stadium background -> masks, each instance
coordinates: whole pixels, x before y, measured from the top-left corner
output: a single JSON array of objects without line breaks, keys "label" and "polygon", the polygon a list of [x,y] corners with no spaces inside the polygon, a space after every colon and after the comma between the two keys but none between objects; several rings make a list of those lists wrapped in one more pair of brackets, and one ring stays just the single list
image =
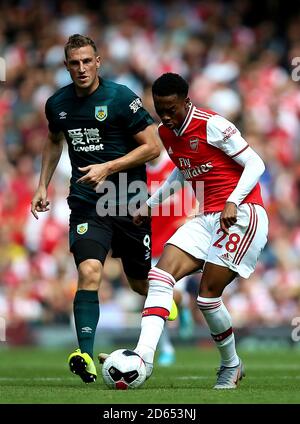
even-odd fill
[{"label": "stadium background", "polygon": [[[248,280],[241,279],[225,292],[225,301],[232,315],[238,341],[251,348],[272,344],[298,346],[291,338],[293,317],[300,317],[300,187],[299,134],[300,98],[299,83],[292,80],[292,58],[300,56],[300,24],[299,5],[295,2],[267,1],[151,1],[147,2],[111,0],[107,2],[89,1],[1,1],[0,34],[0,55],[6,59],[7,81],[1,85],[0,116],[0,315],[6,321],[6,342],[0,342],[0,349],[18,345],[74,346],[75,338],[71,318],[73,297],[76,289],[76,272],[73,259],[68,252],[68,210],[66,202],[70,167],[65,151],[51,184],[49,192],[51,211],[41,215],[38,222],[30,215],[30,202],[38,181],[42,146],[47,134],[47,125],[44,114],[44,102],[56,89],[71,82],[63,65],[63,47],[70,33],[87,34],[97,42],[102,60],[101,75],[127,85],[142,97],[147,108],[155,117],[150,94],[151,82],[163,72],[172,71],[181,74],[190,81],[190,95],[194,103],[214,109],[236,123],[243,135],[261,156],[266,164],[266,171],[261,180],[264,198],[270,221],[269,241],[253,277]],[[105,267],[105,277],[100,291],[101,307],[101,330],[96,339],[103,344],[135,340],[138,333],[142,300],[127,289],[118,261],[108,260]],[[176,322],[172,328],[172,336],[176,343],[208,343],[208,331],[195,307],[193,296],[190,304],[194,310],[195,326],[188,338],[180,338]],[[192,293],[199,282],[196,277],[188,284]]]}]

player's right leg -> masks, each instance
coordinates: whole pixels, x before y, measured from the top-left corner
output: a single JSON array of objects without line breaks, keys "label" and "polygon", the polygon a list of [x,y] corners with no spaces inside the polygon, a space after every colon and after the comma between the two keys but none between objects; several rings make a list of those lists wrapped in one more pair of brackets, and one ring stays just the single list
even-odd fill
[{"label": "player's right leg", "polygon": [[[97,374],[93,359],[93,353],[94,341],[100,313],[99,304],[98,292],[102,275],[102,269],[110,244],[111,237],[107,225],[99,219],[95,218],[91,218],[80,224],[78,221],[83,219],[73,218],[71,214],[70,223],[70,240],[71,248],[78,271],[78,286],[73,305],[74,318],[79,348],[69,356],[68,361],[71,372],[78,375],[86,384],[96,380]],[[102,245],[97,241],[101,239]]]},{"label": "player's right leg", "polygon": [[235,278],[237,274],[226,266],[222,266],[212,263],[207,262],[205,265],[200,285],[199,294],[197,301],[198,306],[204,317],[210,330],[213,339],[219,351],[221,359],[221,363],[217,375],[217,382],[214,387],[216,389],[235,389],[239,381],[244,376],[243,366],[241,361],[237,354],[233,330],[231,317],[227,309],[222,300],[222,294],[225,287]]},{"label": "player's right leg", "polygon": [[169,244],[165,248],[162,255],[157,265],[151,269],[148,276],[149,284],[149,289],[142,316],[141,331],[137,346],[135,350],[143,359],[146,365],[147,377],[152,374],[154,356],[161,334],[163,330],[165,321],[168,317],[171,307],[173,299],[173,288],[177,280],[186,275],[194,272],[203,266],[203,261],[195,258],[186,252],[173,245]]},{"label": "player's right leg", "polygon": [[140,354],[146,363],[148,378],[151,374],[155,351],[164,326],[164,323],[169,314],[173,298],[173,288],[176,282],[185,276],[194,273],[203,267],[207,254],[211,240],[210,233],[203,223],[203,218],[200,216],[189,221],[178,229],[166,244],[162,255],[157,265],[150,270],[148,278],[149,280],[149,289],[142,316],[140,337],[135,350]]}]

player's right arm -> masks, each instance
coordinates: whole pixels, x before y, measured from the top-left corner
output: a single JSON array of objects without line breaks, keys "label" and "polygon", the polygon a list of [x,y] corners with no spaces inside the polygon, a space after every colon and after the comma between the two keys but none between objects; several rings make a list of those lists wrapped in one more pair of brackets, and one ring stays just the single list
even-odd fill
[{"label": "player's right arm", "polygon": [[47,189],[58,163],[61,156],[63,145],[64,136],[62,132],[57,133],[53,133],[49,131],[48,136],[43,149],[42,158],[42,165],[38,187],[34,196],[31,203],[31,211],[35,218],[38,219],[38,215],[37,212],[44,212],[49,210],[49,202],[47,199]]},{"label": "player's right arm", "polygon": [[179,169],[176,166],[164,182],[151,196],[134,214],[133,222],[138,225],[147,220],[147,218],[151,216],[151,210],[159,205],[172,195],[176,193],[180,189],[184,186],[185,179]]}]

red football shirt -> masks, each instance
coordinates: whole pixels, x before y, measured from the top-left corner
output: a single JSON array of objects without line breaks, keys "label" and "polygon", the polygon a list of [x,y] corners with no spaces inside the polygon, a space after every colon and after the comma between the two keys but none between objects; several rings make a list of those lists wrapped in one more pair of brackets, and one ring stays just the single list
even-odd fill
[{"label": "red football shirt", "polygon": [[[163,204],[152,209],[152,257],[157,258],[161,255],[165,243],[182,224],[186,221],[187,215],[193,211],[189,210],[189,206],[195,207],[195,200],[192,191],[193,190],[183,189],[178,191],[163,202]],[[174,165],[165,152],[162,152],[157,163],[153,164],[147,162],[147,182],[150,193],[153,194],[168,177],[174,168]]]},{"label": "red football shirt", "polygon": [[[191,183],[199,201],[197,190],[204,189],[203,198],[203,213],[219,212],[223,210],[226,201],[237,185],[244,168],[233,159],[249,147],[248,143],[242,138],[240,132],[231,122],[212,111],[198,108],[192,105],[180,129],[172,130],[160,124],[158,129],[160,137],[172,161],[179,169],[185,179]],[[259,183],[255,186],[242,202],[263,205]],[[200,185],[196,182],[205,183]]]}]

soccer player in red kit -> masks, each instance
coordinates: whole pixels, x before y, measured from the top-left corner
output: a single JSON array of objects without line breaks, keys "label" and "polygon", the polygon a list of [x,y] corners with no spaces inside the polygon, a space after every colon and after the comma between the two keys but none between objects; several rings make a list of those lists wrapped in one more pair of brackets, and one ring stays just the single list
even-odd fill
[{"label": "soccer player in red kit", "polygon": [[238,276],[246,278],[254,271],[258,257],[267,241],[268,219],[264,208],[258,181],[265,168],[261,159],[242,137],[235,125],[211,110],[199,108],[192,104],[188,95],[188,83],[180,76],[173,73],[165,73],[155,81],[152,88],[155,109],[162,122],[159,127],[159,135],[171,159],[176,167],[165,182],[137,212],[134,220],[137,225],[147,218],[150,210],[169,196],[171,183],[189,181],[196,192],[199,184],[204,187],[203,200],[203,210],[191,220],[179,228],[168,241],[158,264],[149,271],[149,290],[142,316],[140,337],[135,351],[145,360],[148,378],[152,373],[155,350],[167,317],[171,308],[173,288],[178,280],[200,269],[203,270],[197,303],[208,325],[221,357],[215,389],[235,389],[244,375],[244,367],[236,351],[231,316],[222,301],[223,289]]}]

